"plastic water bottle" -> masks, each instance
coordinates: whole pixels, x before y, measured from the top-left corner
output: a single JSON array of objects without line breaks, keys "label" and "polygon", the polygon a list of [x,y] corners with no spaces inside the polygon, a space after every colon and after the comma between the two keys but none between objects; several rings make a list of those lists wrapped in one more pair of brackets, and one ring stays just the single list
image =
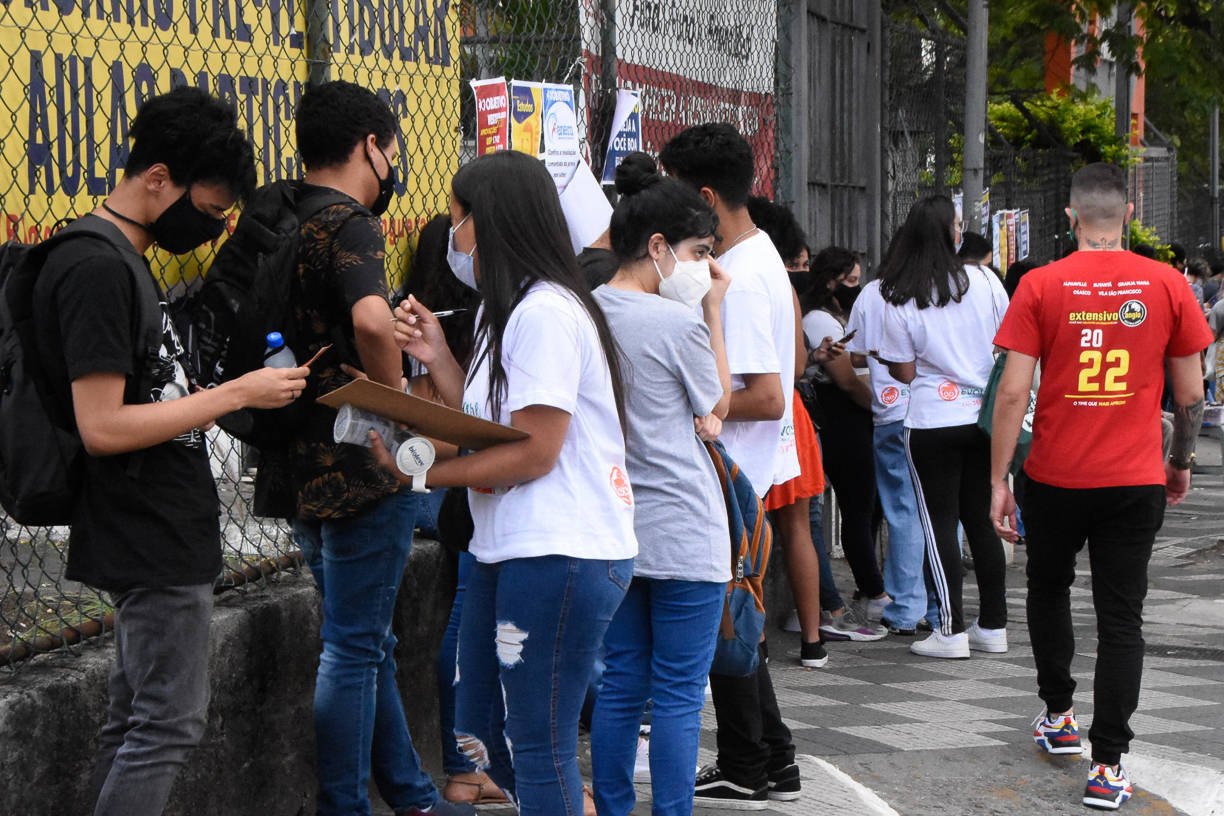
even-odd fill
[{"label": "plastic water bottle", "polygon": [[278,368],[297,368],[297,361],[292,351],[285,343],[282,334],[274,331],[266,334],[266,346],[264,354],[264,366]]}]

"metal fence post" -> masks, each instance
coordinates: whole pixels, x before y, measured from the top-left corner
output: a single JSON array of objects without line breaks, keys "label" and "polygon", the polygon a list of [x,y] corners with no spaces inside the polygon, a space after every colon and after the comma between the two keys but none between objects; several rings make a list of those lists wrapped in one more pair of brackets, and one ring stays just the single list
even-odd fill
[{"label": "metal fence post", "polygon": [[979,208],[970,205],[980,199],[984,183],[984,166],[986,111],[988,9],[988,0],[969,0],[967,45],[964,159],[963,182],[965,210],[969,217],[965,220],[964,229],[984,232],[986,225],[981,224]]},{"label": "metal fence post", "polygon": [[313,86],[328,82],[331,78],[331,54],[332,46],[328,33],[328,24],[331,0],[306,0],[308,83]]}]

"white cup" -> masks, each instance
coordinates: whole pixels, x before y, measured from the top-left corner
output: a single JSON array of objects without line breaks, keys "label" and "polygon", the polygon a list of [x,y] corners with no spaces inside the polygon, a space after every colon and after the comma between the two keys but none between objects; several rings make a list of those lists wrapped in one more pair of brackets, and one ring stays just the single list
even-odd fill
[{"label": "white cup", "polygon": [[410,437],[401,443],[395,453],[396,467],[404,474],[412,477],[412,490],[416,492],[425,493],[429,492],[425,485],[427,471],[435,461],[436,453],[434,446],[428,439],[421,437]]},{"label": "white cup", "polygon": [[368,433],[372,430],[378,433],[388,451],[394,451],[395,445],[396,426],[394,422],[346,403],[338,411],[333,426],[333,438],[336,443],[344,443],[367,447],[371,446]]}]

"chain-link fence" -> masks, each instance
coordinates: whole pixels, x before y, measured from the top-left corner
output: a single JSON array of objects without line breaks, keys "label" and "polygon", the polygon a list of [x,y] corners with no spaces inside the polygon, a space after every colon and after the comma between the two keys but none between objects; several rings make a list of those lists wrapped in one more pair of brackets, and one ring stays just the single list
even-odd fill
[{"label": "chain-link fence", "polygon": [[933,29],[902,22],[888,22],[885,27],[884,96],[885,100],[883,158],[888,195],[881,226],[885,245],[904,221],[912,205],[923,196],[936,193],[947,194],[961,186],[960,146],[963,142],[965,86],[965,47],[963,38],[941,29]]},{"label": "chain-link fence", "polygon": [[1175,241],[1178,234],[1178,192],[1177,187],[1178,173],[1176,149],[1163,147],[1147,146],[1129,174],[1129,199],[1134,205],[1134,217],[1144,226],[1155,231],[1164,243]]},{"label": "chain-link fence", "polygon": [[[460,163],[476,153],[476,109],[467,80],[491,77],[570,84],[574,89],[582,155],[601,172],[617,87],[642,91],[641,129],[645,148],[653,153],[682,128],[699,122],[730,121],[738,126],[756,150],[758,193],[771,195],[775,176],[775,67],[778,14],[772,0],[306,0],[16,0],[0,4],[0,111],[0,218],[5,238],[31,242],[46,236],[57,221],[93,210],[119,178],[127,156],[130,120],[143,100],[181,85],[199,86],[232,104],[255,148],[260,184],[303,174],[293,135],[293,114],[307,84],[328,79],[347,79],[375,89],[401,121],[397,195],[382,223],[388,246],[388,280],[395,287],[410,273],[416,231],[446,206],[448,180]],[[42,650],[66,647],[107,627],[107,598],[63,578],[67,529],[28,529],[0,514],[0,664],[11,671],[21,658]],[[223,548],[227,569],[217,586],[235,586],[295,564],[298,556],[284,525],[251,515],[252,476],[240,446],[222,432],[208,434],[223,517]],[[157,251],[152,264],[172,300],[198,286],[215,250],[208,247],[178,258]]]}]

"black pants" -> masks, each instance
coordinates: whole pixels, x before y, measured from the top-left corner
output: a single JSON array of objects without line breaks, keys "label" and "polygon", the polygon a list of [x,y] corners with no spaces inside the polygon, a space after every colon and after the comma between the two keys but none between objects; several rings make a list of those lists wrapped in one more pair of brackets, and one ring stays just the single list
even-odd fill
[{"label": "black pants", "polygon": [[795,750],[788,727],[783,722],[768,669],[765,645],[759,647],[760,659],[757,671],[745,677],[737,677],[715,674],[709,676],[717,724],[717,764],[726,779],[734,783],[757,790],[767,785],[769,773],[786,767],[794,762]]},{"label": "black pants", "polygon": [[1005,590],[1005,559],[1002,544],[990,520],[990,440],[975,424],[933,429],[906,429],[904,438],[926,543],[925,574],[939,601],[942,634],[951,635],[965,631],[962,599],[963,583],[957,522],[963,525],[972,555],[980,598],[979,626],[989,629],[1005,628],[1007,621]]},{"label": "black pants", "polygon": [[1075,579],[1075,558],[1087,540],[1098,635],[1093,720],[1089,735],[1095,762],[1117,764],[1134,736],[1127,722],[1138,705],[1143,659],[1142,608],[1147,589],[1147,569],[1155,537],[1163,521],[1166,489],[1161,485],[1081,489],[1058,488],[1021,476],[1025,482],[1023,510],[1027,541],[1027,612],[1040,696],[1050,711],[1060,713],[1072,708],[1075,683],[1070,672],[1074,648],[1069,589]]},{"label": "black pants", "polygon": [[877,505],[874,465],[874,438],[871,414],[855,405],[835,385],[822,385],[817,388],[825,419],[819,433],[823,466],[835,491],[838,506],[841,511],[841,542],[858,589],[866,598],[875,598],[884,592],[884,583],[875,556],[873,514]]}]

